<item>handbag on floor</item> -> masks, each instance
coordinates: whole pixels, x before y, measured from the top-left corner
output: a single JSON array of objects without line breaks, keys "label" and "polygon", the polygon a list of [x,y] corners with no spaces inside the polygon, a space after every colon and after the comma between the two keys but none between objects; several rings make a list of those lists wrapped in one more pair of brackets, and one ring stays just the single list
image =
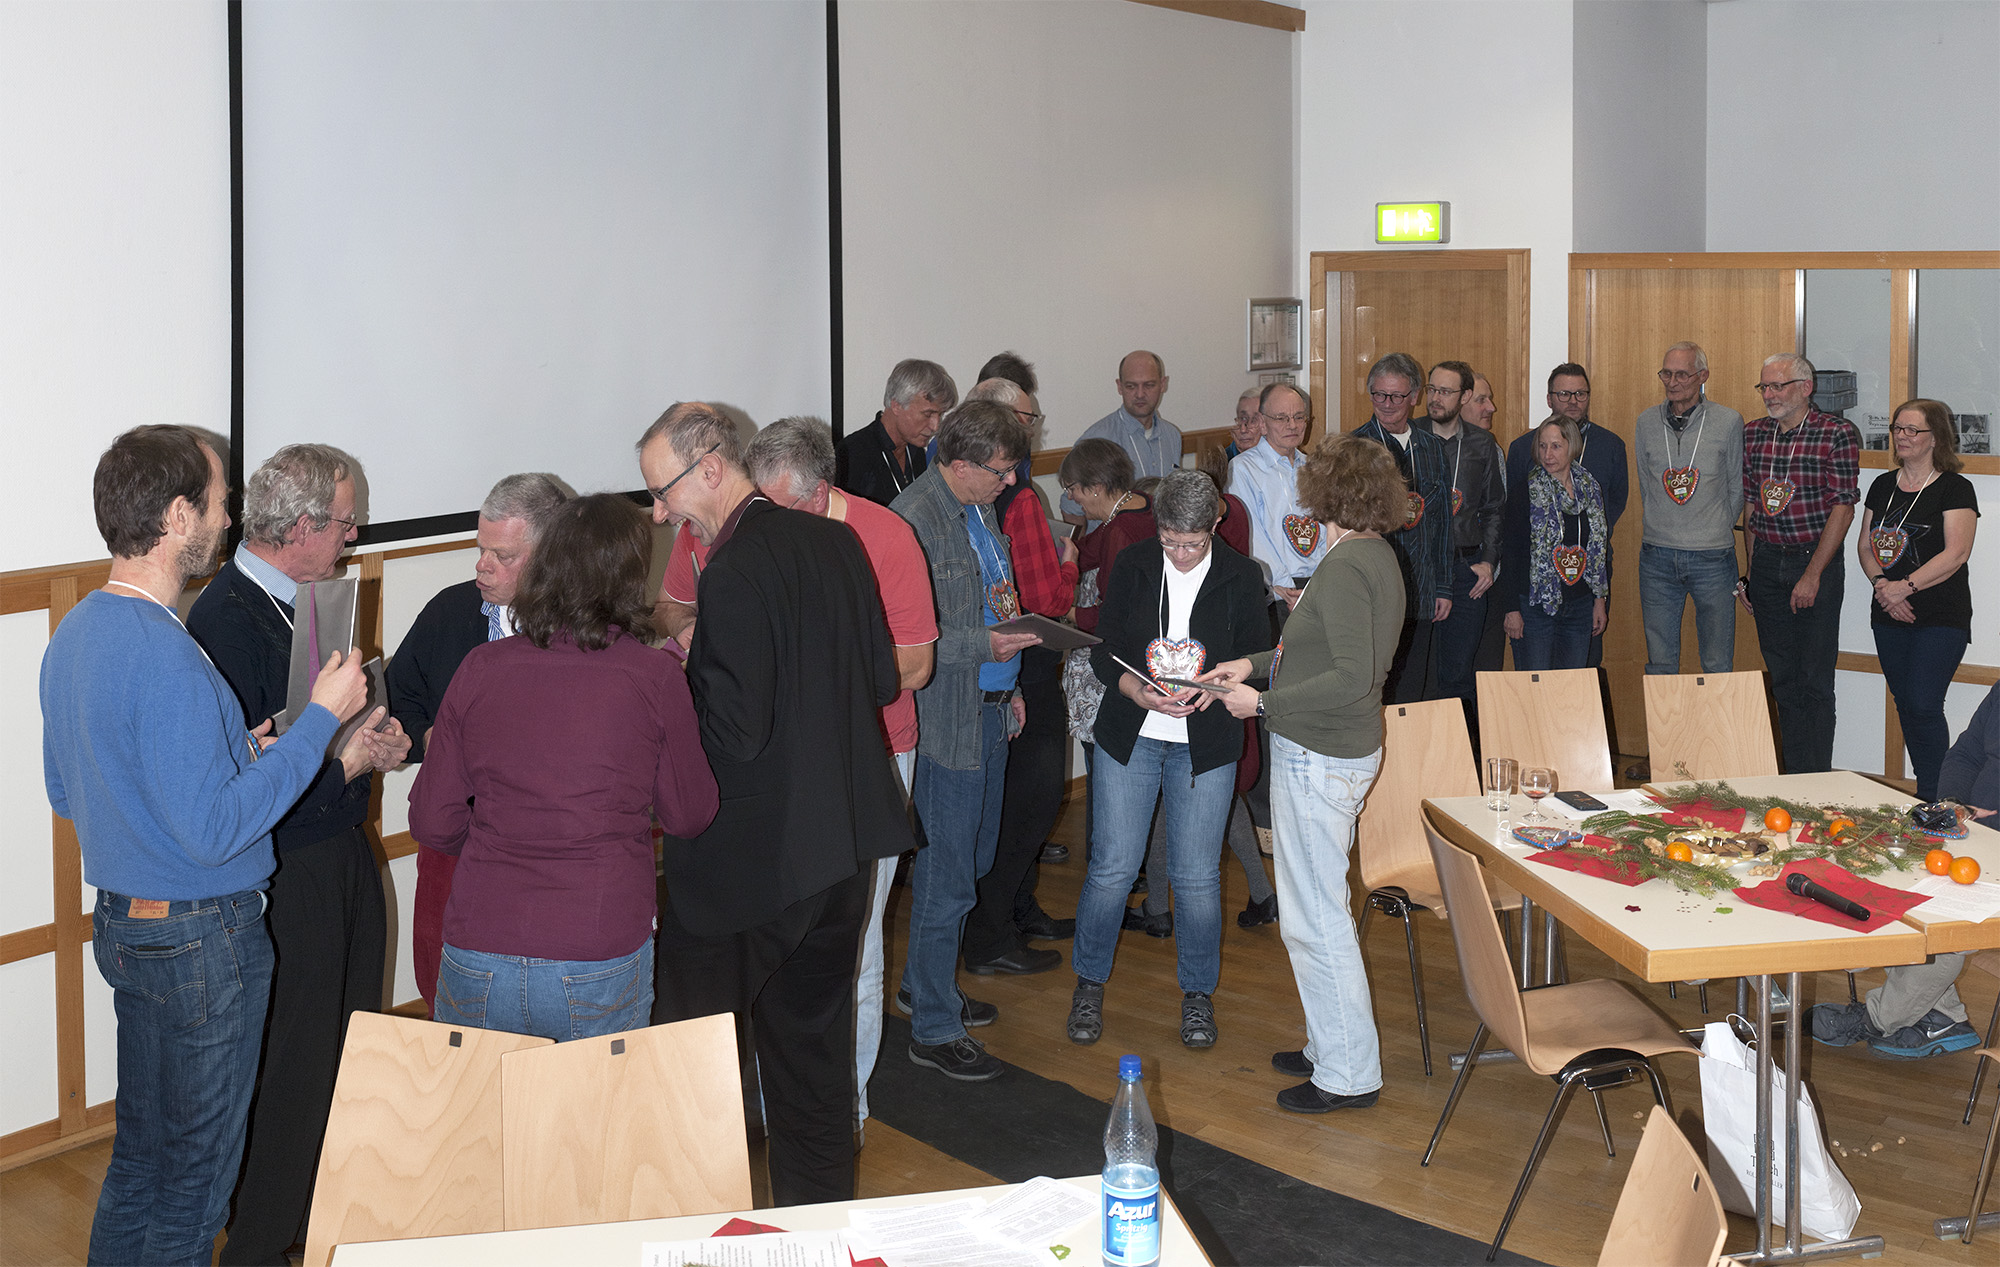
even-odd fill
[{"label": "handbag on floor", "polygon": [[[1725,1210],[1755,1216],[1756,1059],[1754,1051],[1740,1040],[1726,1021],[1706,1024],[1699,1064],[1709,1171]],[[1817,1114],[1803,1080],[1793,1115],[1799,1138],[1800,1220],[1805,1235],[1824,1240],[1842,1239],[1851,1234],[1861,1206],[1852,1186],[1834,1162],[1823,1139]],[[1771,1200],[1773,1225],[1782,1224],[1787,1210],[1784,1112],[1785,1074],[1774,1060],[1770,1101],[1773,1107]]]}]

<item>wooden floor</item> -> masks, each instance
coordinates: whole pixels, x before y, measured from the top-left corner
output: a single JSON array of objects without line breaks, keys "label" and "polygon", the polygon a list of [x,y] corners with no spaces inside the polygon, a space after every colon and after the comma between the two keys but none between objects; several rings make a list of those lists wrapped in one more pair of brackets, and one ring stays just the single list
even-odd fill
[{"label": "wooden floor", "polygon": [[[1311,1118],[1282,1112],[1272,1097],[1290,1081],[1269,1069],[1271,1052],[1304,1045],[1302,1017],[1277,929],[1239,930],[1233,916],[1247,901],[1242,872],[1225,853],[1223,975],[1216,999],[1220,1041],[1206,1052],[1181,1048],[1172,942],[1127,934],[1106,994],[1105,1037],[1095,1047],[1072,1046],[1063,1034],[1072,977],[1067,967],[1034,977],[961,978],[971,993],[1001,1006],[1000,1020],[979,1033],[996,1056],[1107,1099],[1120,1053],[1139,1052],[1147,1061],[1152,1109],[1163,1123],[1307,1181],[1485,1241],[1495,1229],[1555,1087],[1514,1064],[1477,1069],[1431,1168],[1417,1165],[1451,1083],[1446,1054],[1465,1045],[1475,1025],[1460,985],[1448,924],[1420,914],[1418,926],[1437,1077],[1421,1075],[1401,926],[1377,915],[1365,941],[1387,1081],[1378,1107]],[[1993,1261],[1991,1246],[1936,1241],[1931,1220],[1963,1212],[1995,1094],[1989,1086],[1972,1128],[1958,1124],[1973,1069],[1969,1053],[1913,1062],[1885,1061],[1860,1048],[1831,1050],[1807,1043],[1806,1073],[1863,1207],[1858,1231],[1886,1238],[1885,1262],[1973,1264]],[[1510,1233],[1507,1248],[1555,1264],[1594,1264],[1651,1098],[1634,1086],[1607,1094],[1618,1157],[1606,1158],[1588,1104],[1574,1102]],[[0,1265],[80,1263],[110,1145],[102,1142],[0,1175]],[[858,1195],[869,1196],[977,1185],[991,1178],[877,1122],[858,1161]],[[1703,1021],[1691,986],[1671,1001],[1573,937],[1566,939],[1572,977],[1610,976],[1626,980],[1685,1027]],[[1690,1056],[1661,1061],[1676,1116],[1695,1133],[1702,1108],[1695,1062]],[[1084,870],[1080,861],[1042,868],[1042,900],[1053,913],[1071,913]],[[1960,983],[1976,1026],[1983,1028],[1994,1004],[1995,979],[1970,971]],[[891,907],[891,982],[902,957],[907,890],[898,890]],[[1844,976],[1806,977],[1806,1002],[1845,998]],[[1080,857],[1080,806],[1067,811],[1055,835]],[[1753,1246],[1750,1221],[1732,1216],[1730,1252]],[[1710,1004],[1718,1019],[1733,1002],[1734,983],[1717,983]],[[1881,974],[1863,973],[1863,990]],[[882,1060],[907,1058],[885,1048]]]}]

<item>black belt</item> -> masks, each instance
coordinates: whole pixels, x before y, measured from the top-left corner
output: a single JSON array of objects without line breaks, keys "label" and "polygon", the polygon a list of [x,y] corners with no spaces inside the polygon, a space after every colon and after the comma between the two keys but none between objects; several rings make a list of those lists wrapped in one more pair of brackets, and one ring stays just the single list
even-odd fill
[{"label": "black belt", "polygon": [[997,691],[983,690],[981,694],[982,702],[990,704],[1005,703],[1011,699],[1014,693],[1011,689]]}]

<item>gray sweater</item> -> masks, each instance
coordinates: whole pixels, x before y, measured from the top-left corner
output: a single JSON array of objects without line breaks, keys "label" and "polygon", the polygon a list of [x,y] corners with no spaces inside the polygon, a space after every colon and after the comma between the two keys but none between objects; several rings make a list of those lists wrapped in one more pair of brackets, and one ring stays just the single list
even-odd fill
[{"label": "gray sweater", "polygon": [[[1712,401],[1703,401],[1683,431],[1675,435],[1666,424],[1664,402],[1643,412],[1635,424],[1635,460],[1643,519],[1643,544],[1679,550],[1700,551],[1734,547],[1734,529],[1742,510],[1743,418],[1737,411]],[[1687,465],[1691,453],[1699,476],[1693,493],[1683,505],[1676,502],[1662,480],[1669,463],[1677,467]]]}]

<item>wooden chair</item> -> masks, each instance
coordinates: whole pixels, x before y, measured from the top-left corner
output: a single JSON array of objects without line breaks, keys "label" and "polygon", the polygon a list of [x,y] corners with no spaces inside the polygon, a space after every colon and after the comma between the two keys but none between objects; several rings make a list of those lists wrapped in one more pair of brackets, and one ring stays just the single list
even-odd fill
[{"label": "wooden chair", "polygon": [[720,1014],[510,1054],[500,1063],[505,1136],[503,1205],[507,1230],[700,1214],[749,1208],[753,1205],[733,1014]]},{"label": "wooden chair", "polygon": [[1599,1267],[1711,1267],[1718,1259],[1727,1231],[1725,1212],[1701,1158],[1664,1109],[1657,1105],[1652,1108],[1600,1254]]},{"label": "wooden chair", "polygon": [[1657,780],[1721,779],[1780,774],[1776,745],[1761,672],[1738,672],[1717,674],[1644,675],[1648,759]]},{"label": "wooden chair", "polygon": [[546,1038],[470,1029],[391,1015],[355,1012],[349,1022],[311,1204],[304,1262],[309,1267],[324,1267],[337,1244],[503,1230],[501,1064],[506,1054],[553,1045]]},{"label": "wooden chair", "polygon": [[[1421,972],[1411,912],[1427,908],[1443,919],[1448,914],[1423,832],[1421,803],[1424,798],[1478,795],[1481,790],[1460,701],[1450,698],[1384,707],[1383,763],[1358,819],[1356,851],[1359,874],[1366,893],[1357,935],[1363,936],[1370,913],[1376,909],[1403,922],[1409,961],[1415,1009],[1425,1074],[1431,1077],[1432,1067]],[[1521,894],[1489,877],[1487,887],[1494,906],[1518,905]]]},{"label": "wooden chair", "polygon": [[1481,752],[1487,756],[1513,757],[1523,769],[1538,766],[1553,768],[1560,789],[1603,790],[1613,786],[1610,752],[1597,670],[1591,669],[1508,672],[1484,672],[1477,674]]},{"label": "wooden chair", "polygon": [[1462,976],[1479,1024],[1422,1161],[1427,1166],[1488,1036],[1496,1037],[1531,1072],[1556,1079],[1559,1087],[1486,1258],[1491,1261],[1498,1251],[1571,1094],[1580,1083],[1592,1094],[1608,1156],[1615,1154],[1600,1092],[1646,1076],[1659,1106],[1666,1103],[1664,1088],[1649,1058],[1669,1053],[1699,1054],[1674,1026],[1621,983],[1600,979],[1522,990],[1515,981],[1498,923],[1486,901],[1481,867],[1474,857],[1444,839],[1426,815],[1425,829],[1446,901],[1456,913],[1452,929]]}]

